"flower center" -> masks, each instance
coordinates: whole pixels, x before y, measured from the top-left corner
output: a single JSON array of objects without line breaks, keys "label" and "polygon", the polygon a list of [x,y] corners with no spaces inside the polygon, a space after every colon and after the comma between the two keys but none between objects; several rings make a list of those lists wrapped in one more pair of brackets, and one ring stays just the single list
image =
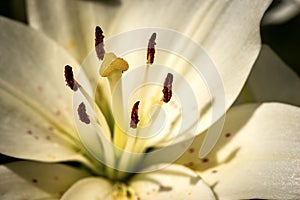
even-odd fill
[{"label": "flower center", "polygon": [[[127,176],[126,171],[133,171],[130,169],[138,169],[140,161],[142,162],[144,154],[155,146],[158,147],[163,145],[174,139],[174,135],[170,134],[180,119],[180,112],[173,112],[178,116],[173,119],[168,128],[160,132],[156,135],[151,135],[152,132],[157,132],[157,127],[161,126],[162,112],[163,104],[168,104],[174,110],[175,100],[171,106],[170,101],[172,97],[173,73],[166,73],[162,86],[153,86],[160,87],[160,94],[153,94],[152,98],[144,99],[137,99],[131,107],[131,114],[127,112],[126,106],[124,106],[123,99],[122,76],[129,68],[129,64],[124,59],[117,57],[114,53],[105,51],[103,43],[104,36],[101,28],[97,26],[95,30],[95,49],[97,56],[101,63],[99,70],[99,74],[103,77],[107,78],[110,92],[110,101],[104,102],[108,100],[102,98],[103,90],[99,85],[96,91],[95,97],[101,97],[101,103],[97,103],[80,84],[74,78],[72,69],[69,65],[65,66],[65,77],[67,85],[75,92],[78,91],[84,96],[86,103],[80,102],[77,108],[78,119],[86,126],[92,126],[100,139],[101,152],[100,159],[107,164],[107,175],[112,179],[121,179]],[[153,33],[148,42],[145,77],[147,77],[148,70],[154,62],[156,39],[156,33]],[[94,109],[94,115],[88,108]],[[145,137],[145,131],[149,136]]]}]

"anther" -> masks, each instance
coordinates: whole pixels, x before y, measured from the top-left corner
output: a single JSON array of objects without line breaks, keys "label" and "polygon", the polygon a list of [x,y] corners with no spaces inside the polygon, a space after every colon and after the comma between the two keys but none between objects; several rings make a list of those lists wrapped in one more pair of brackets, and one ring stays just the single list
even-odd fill
[{"label": "anther", "polygon": [[135,129],[136,127],[137,129],[137,125],[140,120],[138,118],[138,109],[140,108],[138,108],[140,101],[137,101],[133,106],[131,114],[131,118],[130,127]]},{"label": "anther", "polygon": [[90,120],[88,114],[86,112],[86,108],[84,103],[82,102],[78,107],[77,111],[79,116],[80,121],[85,122],[83,123],[89,124],[90,122]]},{"label": "anther", "polygon": [[65,78],[65,80],[67,84],[66,85],[70,87],[73,91],[77,91],[78,87],[78,83],[75,81],[72,69],[72,67],[68,65],[66,65],[65,68],[64,72]]},{"label": "anther", "polygon": [[166,103],[168,103],[170,100],[172,96],[172,88],[173,78],[173,74],[169,73],[168,73],[166,78],[164,82],[164,87],[162,91],[163,92],[163,96],[162,100]]},{"label": "anther", "polygon": [[98,26],[96,26],[95,31],[95,48],[97,55],[100,60],[103,60],[105,52],[104,45],[103,41],[104,37],[102,29]]},{"label": "anther", "polygon": [[153,64],[154,60],[155,49],[156,41],[155,43],[156,37],[156,33],[153,33],[150,38],[148,43],[147,56],[147,64]]}]

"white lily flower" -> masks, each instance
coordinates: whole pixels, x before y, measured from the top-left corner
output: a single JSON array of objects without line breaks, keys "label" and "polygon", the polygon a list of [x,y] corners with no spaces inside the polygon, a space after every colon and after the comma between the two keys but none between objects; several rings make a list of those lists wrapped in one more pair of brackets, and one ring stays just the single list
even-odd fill
[{"label": "white lily flower", "polygon": [[[203,134],[198,137],[183,157],[168,167],[147,173],[142,173],[120,181],[110,180],[112,172],[85,149],[74,128],[71,108],[72,94],[65,85],[61,66],[71,65],[74,70],[80,66],[66,51],[44,36],[22,25],[0,18],[0,25],[3,31],[0,32],[2,57],[1,62],[1,117],[0,128],[1,132],[0,147],[1,153],[14,157],[29,160],[3,165],[0,170],[4,178],[1,183],[0,192],[3,199],[40,199],[44,198],[53,199],[201,199],[264,198],[297,198],[299,183],[298,171],[299,167],[299,127],[297,123],[300,117],[300,110],[296,107],[275,103],[256,105],[246,105],[230,110],[219,142],[214,150],[203,160],[199,160],[197,152]],[[197,13],[196,11],[186,18],[187,22],[176,27],[175,23],[169,27],[181,31],[187,29],[186,34],[202,44],[217,66],[224,84],[226,95],[226,110],[230,107],[240,91],[247,77],[260,48],[259,33],[259,21],[269,2],[237,1],[216,3],[207,1],[203,5],[179,4],[181,9],[203,8]],[[140,6],[151,9],[150,5],[144,2],[133,4],[126,2],[120,8],[112,8],[107,14],[118,13],[122,18],[129,17],[126,25],[129,29],[137,24],[128,23],[141,14]],[[29,3],[29,9],[40,8],[33,13],[41,15],[33,19],[47,19],[47,8],[52,9],[48,1]],[[82,2],[60,1],[67,5],[63,14],[67,15],[67,8],[74,9],[78,4],[90,9],[109,9],[100,5],[94,8],[91,2]],[[53,164],[53,162],[78,161],[89,169],[76,168],[61,164]],[[151,17],[145,19],[150,21],[142,25],[162,23],[153,17],[154,11],[149,10]],[[84,9],[84,13],[79,18],[90,20],[88,16],[94,16],[89,9]],[[171,23],[174,12],[166,13],[166,18],[160,17]],[[116,25],[108,34],[126,30]],[[199,28],[206,31],[202,32],[194,27],[198,19],[203,23]],[[73,55],[80,55],[77,48],[69,48]],[[79,48],[85,56],[89,48]],[[47,30],[54,30],[51,24],[46,23]],[[242,35],[229,37],[233,31]],[[202,178],[188,167],[198,170]],[[72,24],[62,26],[65,32]],[[71,23],[62,20],[72,18],[61,18],[61,23]],[[247,20],[241,27],[236,25],[243,21]],[[249,172],[253,173],[251,177],[243,176]],[[61,35],[62,42],[67,33]],[[86,122],[92,124],[92,117]],[[41,161],[50,163],[39,163],[31,161]],[[109,19],[109,14],[101,19]],[[122,14],[131,11],[132,15]],[[89,35],[88,31],[81,40]],[[55,31],[45,32],[51,35]],[[157,2],[158,7],[164,6]],[[253,153],[259,157],[252,157]],[[105,26],[109,27],[108,20]],[[43,6],[44,2],[49,7]],[[209,11],[203,12],[210,7]],[[192,16],[196,16],[194,21]],[[290,167],[287,171],[286,166]]]}]

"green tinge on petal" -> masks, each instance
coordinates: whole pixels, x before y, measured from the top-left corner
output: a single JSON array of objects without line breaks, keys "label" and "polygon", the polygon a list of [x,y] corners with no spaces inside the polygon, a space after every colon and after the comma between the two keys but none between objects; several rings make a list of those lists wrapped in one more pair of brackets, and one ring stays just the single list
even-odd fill
[{"label": "green tinge on petal", "polygon": [[85,172],[65,165],[59,164],[50,164],[30,162],[24,161],[20,161],[0,166],[0,174],[1,178],[0,189],[1,199],[5,200],[18,199],[59,199],[63,194],[73,183],[82,178],[83,178],[89,175]]},{"label": "green tinge on petal", "polygon": [[298,107],[277,103],[267,103],[263,104],[253,104],[238,106],[231,109],[226,116],[226,121],[220,139],[210,154],[204,159],[198,159],[199,146],[203,141],[204,135],[197,136],[194,142],[187,151],[177,162],[197,170],[202,177],[209,185],[214,186],[214,190],[219,199],[249,199],[253,198],[272,199],[294,199],[300,197],[299,188],[300,144],[299,135],[300,131],[299,127],[300,111]]}]

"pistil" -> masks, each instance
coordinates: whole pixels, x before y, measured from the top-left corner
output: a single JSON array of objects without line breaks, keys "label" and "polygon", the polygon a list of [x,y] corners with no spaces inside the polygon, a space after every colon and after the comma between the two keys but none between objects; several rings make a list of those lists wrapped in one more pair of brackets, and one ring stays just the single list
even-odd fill
[{"label": "pistil", "polygon": [[[113,137],[114,144],[119,148],[123,148],[126,142],[126,137],[123,130],[125,127],[123,101],[122,86],[122,82],[121,78],[124,71],[128,70],[129,66],[127,62],[123,59],[122,58],[118,58],[114,53],[106,53],[104,56],[103,63],[101,64],[100,71],[100,75],[103,77],[107,77],[109,82],[111,94],[113,98],[113,112],[115,120],[114,130]],[[118,88],[117,84],[119,84]]]}]

